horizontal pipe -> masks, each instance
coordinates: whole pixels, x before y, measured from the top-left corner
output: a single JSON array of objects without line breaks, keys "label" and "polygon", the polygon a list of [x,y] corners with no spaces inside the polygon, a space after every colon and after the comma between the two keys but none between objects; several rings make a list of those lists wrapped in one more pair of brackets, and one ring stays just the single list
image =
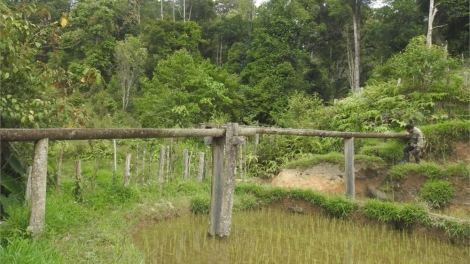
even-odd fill
[{"label": "horizontal pipe", "polygon": [[[82,129],[50,128],[48,129],[0,129],[0,140],[5,141],[36,141],[45,138],[52,140],[72,140],[95,139],[115,139],[119,138],[123,139],[136,138],[167,138],[190,137],[221,137],[225,136],[225,128],[197,129],[163,129],[141,128],[137,129],[133,128],[118,128],[98,129],[96,128]],[[302,136],[336,137],[343,138],[408,138],[410,135],[403,133],[377,133],[347,132],[301,129],[269,128],[246,128],[240,127],[238,131],[238,136],[253,136],[257,134],[291,135]]]},{"label": "horizontal pipe", "polygon": [[239,128],[239,136],[253,136],[256,134],[265,134],[286,135],[309,136],[329,137],[352,138],[408,138],[410,135],[403,133],[375,133],[353,132],[327,131],[321,130],[297,129],[273,128],[264,128],[261,127],[257,128]]},{"label": "horizontal pipe", "polygon": [[85,129],[49,128],[51,129],[0,129],[0,141],[36,141],[44,138],[48,138],[51,140],[72,140],[95,139],[110,139],[147,138],[167,138],[190,137],[220,137],[225,135],[225,129],[150,129],[152,128],[136,129],[132,128],[128,129],[124,128],[122,129],[118,128],[98,129],[95,128]]}]

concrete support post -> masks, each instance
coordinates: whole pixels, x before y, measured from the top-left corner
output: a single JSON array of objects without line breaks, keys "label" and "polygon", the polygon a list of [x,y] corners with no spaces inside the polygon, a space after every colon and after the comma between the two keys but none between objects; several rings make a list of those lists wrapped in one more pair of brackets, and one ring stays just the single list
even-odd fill
[{"label": "concrete support post", "polygon": [[344,146],[345,168],[345,173],[346,177],[345,179],[346,195],[352,198],[354,198],[355,194],[355,179],[354,158],[354,138],[344,138]]},{"label": "concrete support post", "polygon": [[[222,238],[229,236],[231,229],[231,219],[233,204],[233,200],[235,184],[235,174],[237,153],[237,149],[236,145],[239,144],[238,135],[238,124],[234,123],[228,123],[226,129],[226,134],[225,138],[212,138],[213,160],[213,166],[212,189],[210,213],[210,220],[209,235],[215,236]],[[224,145],[225,147],[225,160],[224,157]]]},{"label": "concrete support post", "polygon": [[48,144],[49,138],[38,140],[35,145],[34,158],[31,175],[31,212],[29,222],[27,229],[32,233],[33,237],[37,238],[43,233],[45,221],[46,199],[47,166],[48,156]]}]

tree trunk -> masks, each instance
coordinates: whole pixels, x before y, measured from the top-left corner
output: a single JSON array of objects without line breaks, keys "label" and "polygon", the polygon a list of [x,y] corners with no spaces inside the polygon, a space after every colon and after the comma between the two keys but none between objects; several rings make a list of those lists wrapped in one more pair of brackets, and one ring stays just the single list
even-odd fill
[{"label": "tree trunk", "polygon": [[356,91],[358,91],[360,86],[360,21],[361,13],[360,8],[361,2],[360,0],[356,0],[355,2],[355,6],[353,12],[353,16],[354,38],[354,51],[355,49],[354,58],[354,77],[353,82],[355,92]]},{"label": "tree trunk", "polygon": [[431,48],[432,44],[432,39],[433,21],[435,16],[438,10],[434,4],[434,0],[430,0],[429,10],[428,25],[426,42],[426,46],[429,50]]}]

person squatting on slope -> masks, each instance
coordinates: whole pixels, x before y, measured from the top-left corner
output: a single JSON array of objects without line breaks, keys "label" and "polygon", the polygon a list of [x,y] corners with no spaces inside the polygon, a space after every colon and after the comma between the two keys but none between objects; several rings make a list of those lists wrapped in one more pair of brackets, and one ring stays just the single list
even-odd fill
[{"label": "person squatting on slope", "polygon": [[425,143],[425,137],[422,131],[418,128],[411,124],[407,124],[405,127],[406,130],[411,136],[407,146],[404,149],[403,163],[405,163],[409,162],[409,153],[410,151],[413,155],[415,159],[416,163],[420,164],[419,153],[424,149]]}]

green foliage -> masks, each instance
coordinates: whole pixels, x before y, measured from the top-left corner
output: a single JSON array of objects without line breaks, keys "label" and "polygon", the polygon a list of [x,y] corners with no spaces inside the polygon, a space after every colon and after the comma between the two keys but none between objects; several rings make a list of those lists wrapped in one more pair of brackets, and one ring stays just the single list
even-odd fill
[{"label": "green foliage", "polygon": [[288,162],[285,166],[285,168],[308,168],[308,167],[316,165],[320,163],[328,163],[340,165],[344,166],[344,155],[340,153],[334,152],[330,152],[330,153],[322,155],[313,155],[308,157],[302,158]]},{"label": "green foliage", "polygon": [[470,170],[468,166],[463,162],[458,162],[460,163],[448,165],[444,168],[442,173],[444,177],[459,177],[470,178]]},{"label": "green foliage", "polygon": [[229,109],[232,102],[232,98],[228,89],[223,82],[217,81],[210,75],[214,68],[210,65],[208,61],[200,61],[185,50],[181,50],[176,52],[166,60],[160,61],[154,72],[154,78],[150,81],[145,81],[144,84],[145,89],[144,96],[136,101],[136,106],[140,114],[140,120],[145,127],[188,127],[198,123],[208,123],[217,113],[224,112],[224,109]]},{"label": "green foliage", "polygon": [[255,195],[262,203],[268,205],[273,203],[279,201],[288,196],[289,192],[287,189],[279,187],[265,187],[257,185],[251,184],[243,184],[241,185],[237,185],[235,189],[235,194],[239,195],[242,194],[244,195],[249,194]]},{"label": "green foliage", "polygon": [[417,223],[422,223],[427,224],[430,222],[429,216],[426,210],[422,207],[415,204],[406,204],[400,205],[393,203],[387,202],[383,202],[379,200],[375,199],[368,199],[365,203],[362,209],[365,215],[371,218],[386,222],[403,223],[408,226]]},{"label": "green foliage", "polygon": [[[82,204],[77,203],[75,199],[72,195],[64,193],[60,195],[52,193],[48,193],[46,200],[46,204],[45,227],[46,234],[52,236],[59,234],[68,232],[70,227],[73,226],[89,222],[95,215],[95,211],[86,209],[88,208]],[[95,209],[101,210],[105,208],[104,207]],[[110,203],[113,204],[112,200]]]},{"label": "green foliage", "polygon": [[452,122],[447,122],[430,125],[422,127],[422,130],[425,135],[429,150],[429,154],[434,158],[440,158],[445,160],[449,156],[455,154],[455,144],[460,141],[468,142],[470,138],[470,121],[454,121]]},{"label": "green foliage", "polygon": [[6,217],[4,216],[3,222],[0,226],[0,244],[3,246],[7,246],[10,240],[17,238],[20,239],[29,237],[29,232],[25,231],[29,223],[29,213],[30,207],[24,205],[17,199],[13,197],[6,197],[0,194],[0,201],[2,208],[6,213]]},{"label": "green foliage", "polygon": [[440,179],[442,175],[442,169],[437,165],[433,163],[424,163],[420,164],[412,163],[405,163],[392,167],[388,172],[389,177],[393,180],[401,180],[406,177],[414,177],[416,174],[424,176],[431,180]]},{"label": "green foliage", "polygon": [[301,129],[310,128],[314,128],[318,126],[315,113],[318,109],[323,108],[322,100],[315,94],[311,96],[306,95],[297,91],[293,95],[288,98],[288,104],[287,109],[283,109],[277,116],[275,116],[276,123],[282,127],[291,128],[297,128]]},{"label": "green foliage", "polygon": [[430,222],[430,218],[428,213],[426,209],[422,206],[420,206],[416,204],[404,204],[401,209],[400,212],[400,221],[404,222],[407,225],[411,225],[411,224],[419,222],[428,225]]},{"label": "green foliage", "polygon": [[388,164],[395,164],[402,159],[403,154],[404,142],[401,140],[394,139],[390,139],[383,143],[379,143],[375,145],[368,145],[363,147],[359,150],[359,154],[362,154],[370,156],[376,156],[381,158]]},{"label": "green foliage", "polygon": [[449,181],[435,180],[426,182],[420,192],[420,198],[427,202],[434,207],[441,207],[451,202],[456,191]]},{"label": "green foliage", "polygon": [[208,214],[210,210],[210,197],[209,195],[206,195],[202,196],[198,196],[191,199],[190,204],[190,210],[195,214]]},{"label": "green foliage", "polygon": [[357,205],[350,199],[346,197],[342,196],[334,196],[330,198],[329,198],[325,201],[324,206],[329,214],[337,218],[345,218],[357,208]]},{"label": "green foliage", "polygon": [[468,239],[468,237],[470,233],[470,224],[467,223],[465,224],[450,220],[445,220],[435,225],[439,227],[442,227],[446,232],[448,234],[452,237],[460,237],[466,239]]},{"label": "green foliage", "polygon": [[64,263],[64,259],[61,255],[53,245],[49,245],[40,241],[34,241],[31,239],[26,239],[18,237],[9,239],[8,246],[0,245],[0,258],[2,261],[2,263],[30,263],[47,264]]},{"label": "green foliage", "polygon": [[137,191],[132,188],[127,188],[120,186],[113,187],[109,186],[100,190],[99,192],[94,192],[88,193],[82,191],[83,200],[85,204],[86,204],[95,210],[102,210],[108,208],[120,207],[126,204],[130,204],[139,201],[139,196]]},{"label": "green foliage", "polygon": [[[0,79],[2,84],[0,106],[1,128],[16,127],[36,127],[43,126],[53,120],[53,112],[52,99],[57,95],[52,86],[53,81],[62,73],[49,68],[34,56],[40,54],[43,46],[51,44],[48,36],[54,27],[49,21],[38,26],[27,19],[36,12],[36,6],[27,4],[15,6],[16,10],[8,8],[3,1],[0,5],[0,12],[3,16],[0,22],[0,48],[1,52],[0,59],[1,64],[0,71]],[[48,18],[46,14],[43,18],[46,22]]]},{"label": "green foliage", "polygon": [[162,196],[167,197],[169,197],[177,195],[187,196],[196,194],[202,192],[202,191],[210,193],[210,182],[206,182],[202,184],[194,180],[189,180],[185,181],[181,180],[174,180],[174,181],[167,183],[165,183],[163,189]]},{"label": "green foliage", "polygon": [[400,208],[396,204],[387,202],[382,202],[376,199],[370,199],[365,202],[363,209],[363,212],[369,217],[383,221],[387,222],[390,221],[395,222],[400,219]]},{"label": "green foliage", "polygon": [[318,205],[323,206],[325,203],[326,205],[327,197],[310,189],[293,189],[289,191],[289,196],[294,199],[303,199],[315,205]]}]

